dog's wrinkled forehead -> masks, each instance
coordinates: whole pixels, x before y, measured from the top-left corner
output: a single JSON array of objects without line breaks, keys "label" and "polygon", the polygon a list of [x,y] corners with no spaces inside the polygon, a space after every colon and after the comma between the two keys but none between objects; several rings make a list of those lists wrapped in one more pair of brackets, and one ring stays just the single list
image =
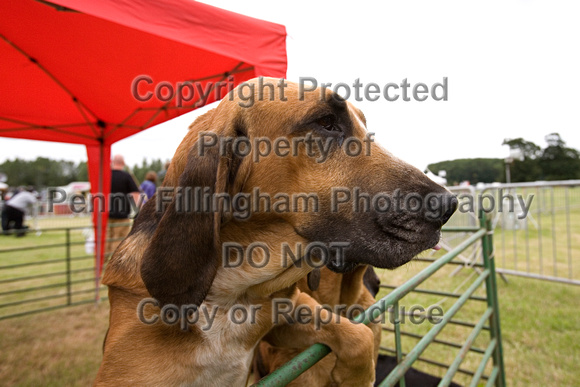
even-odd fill
[{"label": "dog's wrinkled forehead", "polygon": [[[320,88],[313,90],[301,88],[298,84],[284,80],[283,86],[279,79],[263,78],[248,81],[234,89],[231,96],[222,102],[224,109],[233,109],[250,130],[249,135],[261,135],[265,136],[278,135],[288,135],[311,129],[312,123],[320,119],[322,123],[336,122],[345,135],[352,135],[359,131],[365,131],[366,121],[362,112],[332,90]],[[283,132],[272,130],[275,128],[280,128]],[[252,85],[251,89],[246,85]]]}]

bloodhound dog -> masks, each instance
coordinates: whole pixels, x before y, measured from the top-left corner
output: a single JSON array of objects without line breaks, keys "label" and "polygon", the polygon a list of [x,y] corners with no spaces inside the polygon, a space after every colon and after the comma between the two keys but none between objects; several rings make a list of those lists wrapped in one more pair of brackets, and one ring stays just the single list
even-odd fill
[{"label": "bloodhound dog", "polygon": [[[369,327],[333,317],[332,313],[322,309],[321,316],[327,322],[318,328],[311,320],[297,316],[297,310],[315,310],[321,306],[309,293],[298,289],[296,283],[323,267],[345,274],[364,264],[395,269],[439,242],[440,228],[458,204],[449,192],[427,178],[423,173],[396,158],[371,140],[361,111],[328,89],[303,90],[298,84],[277,80],[258,78],[234,89],[217,107],[197,119],[178,148],[159,192],[142,207],[131,231],[109,260],[102,282],[109,287],[110,324],[95,385],[148,385],[245,386],[256,346],[274,326],[290,324],[297,333],[292,344],[303,348],[316,341],[329,346],[337,358],[330,375],[333,382],[345,386],[372,385],[374,380],[375,336]],[[364,208],[347,201],[352,189]],[[410,207],[426,199],[428,204],[416,211]],[[265,82],[279,87],[261,87]],[[251,212],[243,210],[251,202]]]}]

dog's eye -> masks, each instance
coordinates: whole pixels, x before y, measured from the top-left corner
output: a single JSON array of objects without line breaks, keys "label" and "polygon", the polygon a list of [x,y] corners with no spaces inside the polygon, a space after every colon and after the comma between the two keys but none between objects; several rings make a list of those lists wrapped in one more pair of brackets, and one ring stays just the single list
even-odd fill
[{"label": "dog's eye", "polygon": [[317,124],[323,128],[328,131],[340,131],[340,128],[337,127],[335,117],[331,115],[328,115],[323,117],[316,120],[316,124]]}]

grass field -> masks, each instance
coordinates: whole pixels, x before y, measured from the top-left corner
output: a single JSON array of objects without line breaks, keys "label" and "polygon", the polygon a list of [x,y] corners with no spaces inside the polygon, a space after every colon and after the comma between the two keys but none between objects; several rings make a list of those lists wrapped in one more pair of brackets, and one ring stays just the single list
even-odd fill
[{"label": "grass field", "polygon": [[[508,284],[498,278],[498,287],[507,382],[511,386],[580,386],[580,373],[576,367],[580,362],[580,313],[577,305],[580,298],[580,287],[517,277],[508,277]],[[104,302],[71,307],[0,321],[0,385],[34,386],[89,385],[95,377],[101,357],[101,348],[108,322],[108,303]],[[494,237],[497,266],[534,272],[554,275],[554,253],[556,258],[556,273],[560,275],[572,273],[572,278],[580,279],[580,270],[574,270],[580,251],[580,196],[573,190],[556,189],[552,191],[526,192],[521,194],[537,194],[530,209],[535,221],[528,220],[526,227],[514,231],[503,228],[500,220]],[[14,313],[66,303],[66,262],[65,234],[61,230],[23,237],[0,236],[0,317]],[[83,229],[70,232],[71,247],[72,291],[85,292],[72,297],[72,302],[93,300],[93,258],[85,253]],[[452,275],[457,266],[448,265],[419,287],[458,293],[464,291],[474,279],[474,269],[464,268]],[[415,261],[394,271],[379,271],[383,283],[396,286],[401,284],[425,267],[426,263]],[[453,298],[411,293],[399,303],[408,309],[413,305],[429,306],[438,303],[445,313],[455,301]],[[435,343],[421,356],[450,365],[459,349]],[[472,329],[450,324],[437,336],[438,340],[462,343]],[[470,300],[454,318],[475,323],[485,308],[485,303]],[[433,326],[428,322],[418,325],[407,322],[402,327],[403,331],[423,335]],[[462,364],[461,369],[474,371],[482,356],[476,353],[470,353]],[[417,362],[414,367],[442,376],[445,371],[433,365]],[[489,333],[483,330],[473,346],[484,349],[489,341]],[[60,259],[59,262],[5,269],[1,267],[29,262],[46,262]],[[54,276],[11,282],[14,278],[48,273],[61,273]],[[393,334],[384,331],[382,346],[394,348]],[[419,340],[404,335],[403,340],[404,351],[408,351]],[[30,292],[4,294],[18,289],[49,286]],[[27,299],[48,296],[56,297],[31,303],[17,304]],[[12,248],[59,245],[15,252]],[[468,385],[470,377],[459,375],[453,380]],[[458,243],[447,233],[444,238],[452,245]],[[79,219],[72,219],[80,226],[88,225]],[[482,286],[475,295],[486,296]],[[387,293],[388,289],[381,289],[380,297]]]},{"label": "grass field", "polygon": [[[580,374],[576,368],[580,358],[580,315],[577,304],[580,294],[580,287],[517,277],[509,277],[509,284],[498,278],[498,288],[506,377],[509,386],[580,386]],[[418,288],[429,289],[459,293],[467,288],[475,278],[473,269],[465,269],[451,277],[454,267],[447,265]],[[399,303],[407,309],[414,305],[420,305],[427,309],[430,305],[439,304],[445,313],[457,299],[415,293],[411,293]],[[382,271],[381,282],[398,286],[425,267],[427,263],[413,262],[394,271]],[[442,344],[431,344],[422,356],[442,363],[451,364],[459,350]],[[487,306],[483,301],[469,301],[453,319],[476,323]],[[456,325],[447,325],[436,339],[462,344],[472,329]],[[419,326],[408,322],[401,326],[402,331],[423,335],[434,326],[427,321]],[[461,369],[475,371],[481,359],[481,355],[471,352],[462,363]],[[415,367],[435,375],[443,376],[446,370],[424,363],[416,362]],[[485,349],[489,341],[489,333],[484,330],[479,335],[473,347]],[[402,336],[403,349],[406,353],[419,341],[415,338]],[[394,348],[394,334],[383,332],[382,346]],[[453,380],[467,386],[472,378],[459,374]],[[485,287],[481,288],[474,294],[485,297]],[[379,297],[387,294],[388,290],[382,289]],[[491,368],[488,364],[487,375]]]},{"label": "grass field", "polygon": [[96,306],[92,304],[73,307],[22,317],[0,321],[0,341],[2,349],[0,353],[0,386],[87,386],[92,385],[101,360],[102,344],[108,324],[108,306],[106,302]]},{"label": "grass field", "polygon": [[[576,302],[580,297],[580,288],[571,286],[521,278],[510,278],[509,284],[498,281],[505,362],[508,386],[580,386],[580,375],[578,368],[580,357],[580,316]],[[97,305],[91,304],[0,321],[0,386],[86,386],[91,384],[95,376],[101,359],[102,343],[108,324],[108,306],[106,302]],[[386,271],[381,274],[383,282],[399,284],[425,265],[420,263],[412,264],[392,272]],[[463,270],[457,277],[448,278],[449,270],[444,269],[420,288],[426,288],[442,284],[454,286],[456,281],[462,281],[471,274]],[[457,351],[434,343],[423,356],[447,363],[452,361]],[[458,342],[469,334],[467,329],[448,326],[437,338]],[[441,297],[410,294],[401,305],[419,304],[425,306],[440,301]],[[474,301],[457,317],[466,320],[472,319],[480,306]],[[404,324],[403,330],[412,332],[425,333],[430,326],[428,322],[421,325]],[[442,375],[442,369],[417,362],[415,367],[434,374]],[[479,357],[470,355],[461,368],[472,370],[479,361]],[[383,336],[383,345],[394,347],[392,335],[385,332]],[[475,345],[482,348],[487,341],[487,332],[483,331]],[[404,337],[403,342],[406,351],[416,343],[416,339]],[[469,378],[459,376],[456,381],[465,385]],[[445,312],[451,301],[447,300],[441,304]]]}]

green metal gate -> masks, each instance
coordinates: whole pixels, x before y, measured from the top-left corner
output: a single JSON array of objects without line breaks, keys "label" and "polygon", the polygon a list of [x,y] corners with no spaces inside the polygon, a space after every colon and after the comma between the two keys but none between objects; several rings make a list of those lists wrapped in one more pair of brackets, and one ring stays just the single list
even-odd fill
[{"label": "green metal gate", "polygon": [[[375,321],[391,307],[394,317],[393,330],[383,326],[383,330],[394,332],[394,349],[381,346],[381,351],[393,352],[397,358],[398,364],[379,386],[395,386],[398,382],[401,387],[405,387],[404,375],[417,360],[448,369],[438,386],[448,386],[458,371],[471,377],[471,386],[478,386],[483,380],[487,386],[505,387],[505,379],[495,267],[491,222],[480,213],[480,227],[448,227],[443,230],[450,232],[470,232],[472,235],[446,254],[437,259],[422,258],[421,261],[431,261],[430,265],[400,286],[396,287],[388,294],[355,318],[354,322],[368,324],[371,319]],[[442,317],[439,323],[435,325],[423,336],[401,331],[399,311],[399,301],[411,292],[442,296],[457,299]],[[467,248],[481,242],[483,260],[470,266],[476,275],[474,279],[463,293],[453,293],[434,290],[418,289],[419,285],[432,276],[446,264],[463,265],[465,263],[452,260]],[[322,344],[315,344],[269,375],[258,382],[255,386],[283,386],[291,382],[325,356],[332,350]],[[455,359],[449,364],[424,359],[420,356],[432,343],[443,344],[458,350]],[[449,324],[472,328],[467,338],[461,343],[439,340],[435,337]],[[475,323],[452,318],[470,300],[485,303],[485,308]],[[459,368],[469,352],[478,354],[481,358],[476,370],[467,370]],[[407,353],[403,353],[402,336],[412,336],[420,341]],[[485,348],[474,347],[475,340],[484,330],[489,332],[489,342]],[[485,297],[473,295],[485,283]],[[491,370],[486,374],[486,369],[491,358]]]}]

